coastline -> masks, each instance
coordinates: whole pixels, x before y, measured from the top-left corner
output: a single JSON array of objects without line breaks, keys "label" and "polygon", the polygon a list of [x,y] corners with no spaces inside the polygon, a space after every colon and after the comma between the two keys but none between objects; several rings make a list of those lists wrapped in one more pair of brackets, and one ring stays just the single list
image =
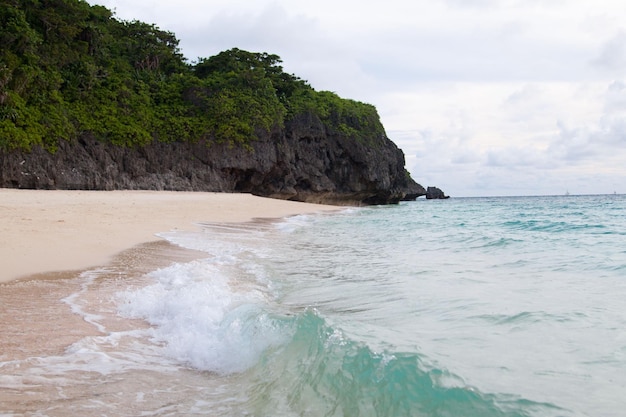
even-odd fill
[{"label": "coastline", "polygon": [[[0,409],[15,414],[31,413],[36,410],[50,416],[77,415],[99,415],[102,410],[90,402],[93,397],[105,398],[124,410],[135,410],[138,415],[145,405],[133,395],[111,395],[111,384],[115,385],[115,393],[147,392],[146,397],[169,390],[168,380],[159,372],[130,359],[132,370],[116,370],[130,376],[122,380],[105,378],[111,361],[127,352],[117,344],[136,343],[134,334],[150,327],[145,320],[125,318],[119,315],[116,294],[147,285],[151,279],[145,274],[175,263],[185,263],[205,258],[211,254],[178,246],[157,236],[168,231],[197,231],[206,223],[253,225],[300,214],[338,211],[340,207],[287,201],[240,194],[197,192],[136,191],[60,191],[0,189],[0,321],[0,397]],[[204,387],[207,383],[205,374],[182,368],[175,374]],[[150,400],[160,404],[162,394]],[[58,376],[65,372],[72,376],[66,379]],[[220,384],[218,380],[209,379],[208,383]]]},{"label": "coastline", "polygon": [[6,282],[32,275],[57,271],[78,270],[106,264],[118,253],[141,244],[161,240],[156,234],[176,230],[196,230],[199,222],[215,222],[234,223],[250,221],[256,218],[280,218],[294,215],[337,210],[337,206],[320,205],[259,197],[248,194],[162,191],[81,191],[0,189],[0,232],[3,237],[0,241],[0,251],[3,255],[0,282]]}]

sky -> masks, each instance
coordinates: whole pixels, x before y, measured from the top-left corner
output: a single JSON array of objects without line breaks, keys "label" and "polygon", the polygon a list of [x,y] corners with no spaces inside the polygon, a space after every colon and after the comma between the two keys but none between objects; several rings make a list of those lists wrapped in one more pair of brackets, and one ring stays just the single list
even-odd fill
[{"label": "sky", "polygon": [[407,170],[422,186],[437,186],[450,196],[497,196],[626,193],[626,6],[619,0],[280,0],[88,0],[113,10],[118,19],[144,21],[174,33],[180,42],[181,51],[190,62],[233,48],[280,55],[284,70],[308,81],[317,91],[325,90],[376,106],[389,138],[405,152]]}]

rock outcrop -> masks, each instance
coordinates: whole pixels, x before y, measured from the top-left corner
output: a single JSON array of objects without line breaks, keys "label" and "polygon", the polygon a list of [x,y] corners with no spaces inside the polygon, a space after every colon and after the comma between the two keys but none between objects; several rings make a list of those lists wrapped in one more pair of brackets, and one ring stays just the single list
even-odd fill
[{"label": "rock outcrop", "polygon": [[426,199],[446,199],[450,196],[446,196],[444,192],[440,189],[436,187],[428,186],[426,192]]},{"label": "rock outcrop", "polygon": [[383,136],[372,143],[329,132],[316,115],[304,114],[288,123],[285,128],[262,135],[251,143],[251,149],[201,141],[168,143],[154,142],[148,145],[134,148],[122,147],[102,142],[86,134],[74,141],[61,141],[55,154],[37,147],[30,152],[16,151],[0,151],[0,186],[13,188],[107,190],[124,189],[173,190],[228,192],[246,192],[261,196],[316,203],[356,205],[385,204],[412,199],[425,194],[424,188],[411,179],[404,169],[404,154],[392,141]]}]

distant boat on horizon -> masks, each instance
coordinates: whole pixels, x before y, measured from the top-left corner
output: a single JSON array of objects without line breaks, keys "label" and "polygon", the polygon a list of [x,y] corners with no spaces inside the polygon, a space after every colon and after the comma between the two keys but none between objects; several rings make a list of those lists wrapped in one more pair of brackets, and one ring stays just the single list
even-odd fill
[{"label": "distant boat on horizon", "polygon": [[570,194],[568,190],[566,190],[565,195],[565,196],[569,196]]}]

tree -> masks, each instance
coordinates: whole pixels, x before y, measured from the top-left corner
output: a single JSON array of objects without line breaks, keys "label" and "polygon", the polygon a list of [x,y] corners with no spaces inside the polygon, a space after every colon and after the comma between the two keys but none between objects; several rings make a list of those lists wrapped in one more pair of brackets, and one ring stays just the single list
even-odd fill
[{"label": "tree", "polygon": [[202,58],[194,65],[187,63],[179,49],[179,42],[174,34],[149,23],[117,20],[109,10],[101,6],[90,6],[85,0],[0,0],[0,149],[27,149],[40,144],[53,152],[60,140],[70,140],[87,133],[101,140],[124,146],[142,146],[152,141],[215,141],[238,146],[247,146],[258,137],[283,126],[285,122],[304,112],[316,114],[329,130],[353,138],[369,140],[384,133],[374,106],[342,99],[333,93],[316,91],[301,79],[284,71],[280,56],[264,52],[251,52],[233,48],[208,58]]}]

